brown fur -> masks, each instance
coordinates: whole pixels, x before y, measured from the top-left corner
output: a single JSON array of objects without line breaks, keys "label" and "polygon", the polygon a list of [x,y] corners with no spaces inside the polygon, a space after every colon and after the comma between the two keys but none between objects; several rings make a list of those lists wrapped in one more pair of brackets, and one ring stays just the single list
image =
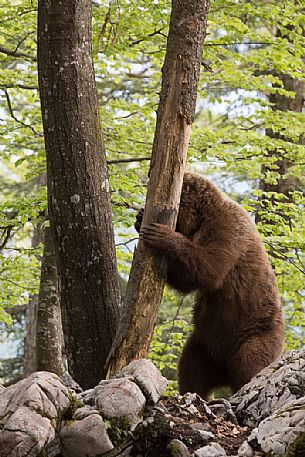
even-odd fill
[{"label": "brown fur", "polygon": [[194,328],[184,348],[180,359],[178,371],[179,388],[181,393],[189,391],[198,393],[205,399],[211,389],[225,385],[230,386],[234,392],[246,383],[257,373],[280,355],[283,348],[283,323],[281,315],[280,302],[273,271],[253,222],[243,208],[223,195],[210,181],[196,174],[186,173],[184,178],[176,232],[161,224],[153,224],[141,228],[140,235],[145,243],[164,255],[168,261],[168,283],[182,293],[197,292],[194,308]]}]

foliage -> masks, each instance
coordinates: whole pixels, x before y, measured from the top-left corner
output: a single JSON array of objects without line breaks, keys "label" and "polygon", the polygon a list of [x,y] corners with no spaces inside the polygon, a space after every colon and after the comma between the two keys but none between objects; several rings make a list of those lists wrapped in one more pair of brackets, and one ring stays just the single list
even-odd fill
[{"label": "foliage", "polygon": [[13,380],[17,380],[23,371],[23,342],[25,326],[24,323],[24,314],[21,309],[15,308],[16,312],[12,317],[12,325],[9,326],[2,322],[0,322],[0,343],[1,347],[0,372],[0,379],[4,384],[8,384]]},{"label": "foliage", "polygon": [[[304,344],[305,336],[304,312],[305,230],[303,213],[305,148],[301,137],[304,133],[305,113],[277,110],[273,99],[280,97],[292,98],[294,93],[283,86],[283,77],[304,81],[305,74],[304,1],[272,1],[214,0],[211,4],[195,123],[192,130],[189,152],[189,167],[208,175],[252,214],[260,216],[258,226],[275,269],[282,298],[287,331],[287,348],[297,348]],[[115,2],[98,0],[93,2],[93,44],[96,78],[101,105],[101,113],[109,166],[118,261],[123,286],[127,279],[137,232],[132,228],[136,211],[143,206],[155,120],[171,2],[156,0],[150,3],[143,0],[119,0]],[[40,178],[45,171],[45,161],[37,84],[35,53],[37,0],[0,0],[0,54],[1,58],[0,109],[0,260],[1,276],[0,318],[9,322],[8,309],[27,302],[29,294],[37,292],[39,273],[39,249],[30,248],[33,230],[46,210],[46,194]],[[161,368],[173,370],[178,351],[184,341],[188,326],[184,318],[174,318],[178,301],[169,291],[162,305],[150,356]],[[290,161],[289,173],[297,182],[289,195],[276,195],[261,190],[262,177],[271,185],[282,179],[278,164],[279,157]],[[278,135],[274,137],[267,134],[270,129]]]},{"label": "foliage", "polygon": [[177,363],[186,339],[192,329],[191,316],[191,301],[190,297],[182,296],[177,304],[177,296],[172,289],[166,287],[158,318],[158,322],[155,329],[149,352],[149,357],[162,373],[169,381],[166,394],[172,394],[177,392],[177,380],[176,375]]},{"label": "foliage", "polygon": [[156,326],[149,354],[149,357],[153,363],[157,366],[162,373],[169,381],[166,393],[169,394],[176,393],[177,391],[176,369],[178,360],[187,335],[190,330],[190,323],[183,320],[177,320],[173,322],[166,322]]}]

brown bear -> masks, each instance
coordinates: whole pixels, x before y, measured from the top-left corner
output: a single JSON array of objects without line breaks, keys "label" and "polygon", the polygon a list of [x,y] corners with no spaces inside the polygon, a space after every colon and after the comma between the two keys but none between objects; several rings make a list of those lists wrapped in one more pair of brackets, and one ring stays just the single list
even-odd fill
[{"label": "brown bear", "polygon": [[194,328],[184,348],[179,362],[178,373],[179,389],[181,393],[195,392],[205,399],[212,389],[222,386],[230,386],[234,393],[282,353],[284,340],[284,328],[281,313],[280,300],[273,271],[253,221],[242,207],[227,197],[208,180],[196,174],[187,172],[184,177],[176,231],[164,225],[156,223],[141,227],[143,212],[138,213],[136,226],[144,243],[166,257],[168,265],[167,274],[167,283],[182,293],[195,292],[195,299],[193,320]]}]

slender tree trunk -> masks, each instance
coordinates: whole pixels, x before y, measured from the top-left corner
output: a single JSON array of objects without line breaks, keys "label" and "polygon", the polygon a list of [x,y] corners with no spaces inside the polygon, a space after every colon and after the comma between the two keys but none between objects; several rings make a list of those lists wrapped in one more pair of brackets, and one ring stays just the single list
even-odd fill
[{"label": "slender tree trunk", "polygon": [[23,374],[25,378],[37,370],[36,355],[36,335],[37,317],[38,299],[38,295],[31,295],[26,307],[25,316],[25,332],[26,332],[24,340],[24,349],[23,370]]},{"label": "slender tree trunk", "polygon": [[[275,157],[275,162],[276,168],[264,164],[262,167],[262,177],[260,181],[259,187],[263,192],[260,204],[255,215],[255,221],[272,225],[275,224],[273,212],[270,219],[267,212],[265,211],[269,204],[264,203],[266,199],[274,205],[274,210],[277,211],[277,202],[282,201],[282,197],[277,196],[278,193],[286,196],[286,202],[292,201],[290,193],[298,188],[299,184],[299,178],[289,173],[290,168],[293,167],[293,162],[286,157],[282,149],[280,150],[275,149],[267,152],[269,156]],[[293,98],[277,94],[272,94],[269,99],[273,106],[272,110],[285,112],[288,111],[302,112],[304,104],[305,82],[295,79],[287,75],[281,75],[281,79],[283,83],[283,87],[287,90],[295,92],[295,97]],[[267,129],[265,134],[271,138],[280,139],[289,142],[291,140],[282,136],[279,132],[275,132],[271,129]],[[270,183],[268,180],[268,174],[275,171],[278,173],[279,177],[276,183]],[[304,144],[305,136],[299,138],[299,143]],[[288,219],[285,214],[281,214],[282,217],[286,218],[288,223]],[[271,249],[270,254],[277,256]],[[262,215],[260,209],[264,209]]]},{"label": "slender tree trunk", "polygon": [[[38,295],[31,295],[25,313],[25,327],[26,333],[24,341],[24,376],[26,377],[37,370],[36,347],[37,316],[38,310]],[[37,248],[40,243],[43,243],[44,237],[44,230],[42,226],[42,221],[33,229],[32,247]],[[44,172],[38,176],[35,184],[38,188],[46,185],[46,173]],[[41,262],[41,257],[37,259]]]},{"label": "slender tree trunk", "polygon": [[90,388],[105,376],[104,365],[115,335],[119,313],[119,289],[114,244],[107,165],[101,131],[100,118],[92,59],[91,37],[91,0],[38,0],[38,60],[39,82],[47,158],[49,206],[49,213],[54,239],[60,286],[60,300],[62,309],[65,344],[70,373],[83,388]]},{"label": "slender tree trunk", "polygon": [[37,370],[41,370],[50,371],[60,375],[64,373],[63,352],[62,344],[63,344],[62,332],[61,313],[59,299],[57,270],[56,266],[55,257],[54,245],[51,232],[50,227],[46,227],[44,231],[44,248],[41,271],[40,286],[38,301],[38,312],[37,321],[36,344]]},{"label": "slender tree trunk", "polygon": [[[264,193],[268,192],[284,194],[288,198],[290,198],[289,193],[297,188],[299,179],[289,174],[289,169],[293,166],[293,162],[287,158],[282,150],[270,150],[268,155],[276,158],[275,164],[278,169],[271,168],[267,165],[262,165],[262,172],[263,176],[260,182],[260,188]],[[289,97],[276,93],[269,95],[269,100],[272,105],[272,109],[275,111],[288,112],[286,111],[302,112],[304,107],[305,87],[305,83],[303,80],[294,78],[289,75],[277,74],[276,76],[281,80],[283,89],[296,93],[294,97]],[[271,129],[267,129],[265,134],[271,138],[280,139],[289,142],[291,140],[276,132]],[[271,171],[277,171],[279,175],[277,183],[272,183],[268,182],[268,173]],[[287,28],[288,35],[278,30],[276,36],[285,38],[289,41],[289,32],[291,27]],[[276,195],[271,195],[269,198],[274,204],[277,200]],[[256,220],[257,222],[262,220],[259,210],[256,214]],[[304,144],[305,137],[303,136],[299,138],[299,144]],[[303,36],[305,36],[305,32],[303,29]],[[266,221],[269,223],[273,221]]]},{"label": "slender tree trunk", "polygon": [[[36,337],[37,323],[38,301],[38,295],[31,295],[28,303],[26,307],[25,316],[25,330],[26,332],[24,340],[24,376],[26,377],[37,370],[36,349]],[[43,231],[42,224],[39,224],[34,228],[32,241],[31,246],[35,249],[41,243],[43,243]]]},{"label": "slender tree trunk", "polygon": [[[163,70],[162,84],[153,149],[149,183],[143,223],[158,222],[175,227],[189,140],[190,129],[194,116],[204,37],[206,33],[206,23],[209,4],[209,0],[173,0],[167,49]],[[165,282],[166,266],[164,259],[155,254],[140,241],[136,250],[127,287],[122,320],[108,362],[108,378],[131,360],[146,356],[156,320]]]},{"label": "slender tree trunk", "polygon": [[[280,78],[284,87],[287,91],[291,91],[296,94],[293,98],[278,94],[278,93],[270,95],[269,100],[272,104],[273,110],[285,112],[289,111],[302,112],[304,106],[305,86],[304,81],[293,78],[288,75],[281,75]],[[286,158],[282,151],[272,150],[269,154],[277,157],[276,165],[279,176],[278,182],[275,184],[268,183],[267,178],[269,169],[268,165],[263,165],[262,169],[263,177],[260,183],[260,188],[265,192],[275,192],[282,193],[288,196],[289,191],[294,190],[297,184],[296,179],[292,176],[287,176],[289,169],[293,164],[290,160]],[[266,133],[270,138],[278,138],[287,141],[291,141],[277,132],[267,128]],[[304,142],[304,138],[299,138],[300,143]]]}]

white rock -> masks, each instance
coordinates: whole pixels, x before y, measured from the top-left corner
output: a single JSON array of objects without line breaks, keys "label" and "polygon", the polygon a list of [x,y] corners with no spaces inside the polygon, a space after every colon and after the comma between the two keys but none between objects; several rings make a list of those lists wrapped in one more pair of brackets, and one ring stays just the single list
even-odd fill
[{"label": "white rock", "polygon": [[21,406],[10,416],[0,434],[0,457],[19,457],[23,456],[32,457],[36,457],[44,447],[54,439],[55,435],[55,431],[51,424],[50,419],[42,416],[29,408]]},{"label": "white rock", "polygon": [[161,374],[161,373],[150,360],[146,359],[140,359],[131,362],[119,372],[116,376],[116,378],[126,377],[133,378],[144,394],[147,399],[153,403],[156,404],[163,394],[167,386],[167,380]]},{"label": "white rock", "polygon": [[237,392],[230,400],[231,404],[236,407],[236,415],[242,420],[244,424],[255,427],[264,419],[272,414],[278,409],[304,396],[305,396],[305,349],[298,351],[291,351],[286,353],[279,359],[263,370]]},{"label": "white rock", "polygon": [[183,399],[184,397],[184,401],[186,405],[187,406],[191,405],[195,400],[196,402],[197,394],[195,393],[186,392],[188,393],[184,394]]},{"label": "white rock", "polygon": [[177,439],[174,439],[169,443],[168,448],[169,452],[170,450],[170,455],[173,457],[188,457],[191,455],[190,454],[185,444],[181,441]]},{"label": "white rock", "polygon": [[224,417],[224,419],[232,422],[233,423],[237,424],[237,419],[233,411],[230,403],[227,399],[223,398],[219,398],[209,402],[209,406],[212,412],[213,413],[218,417]]},{"label": "white rock", "polygon": [[95,393],[96,405],[106,419],[116,419],[117,425],[126,429],[127,428],[134,430],[142,418],[146,400],[139,387],[133,382],[126,378],[121,378],[117,379],[112,379],[108,381],[101,381],[99,385],[95,388]]},{"label": "white rock", "polygon": [[93,406],[95,404],[94,389],[92,388],[93,389],[89,389],[77,395],[77,398],[83,403],[87,405]]},{"label": "white rock", "polygon": [[39,412],[42,412],[50,418],[56,418],[58,414],[64,410],[69,406],[70,402],[68,395],[68,390],[62,383],[58,376],[52,373],[46,372],[35,372],[27,378],[5,389],[0,398],[0,418],[7,414],[7,410],[12,414],[19,406],[24,405]]},{"label": "white rock", "polygon": [[187,409],[189,412],[191,414],[195,416],[195,415],[199,415],[199,412],[195,405],[192,404],[188,406]]},{"label": "white rock", "polygon": [[[274,414],[264,420],[258,425],[257,436],[257,441],[264,452],[271,456],[278,456],[286,455],[289,449],[295,445],[297,438],[305,434],[305,396],[276,411]],[[290,454],[295,456],[295,453]]]},{"label": "white rock", "polygon": [[32,374],[26,379],[19,382],[14,385],[7,388],[2,392],[0,399],[0,422],[1,426],[0,439],[0,457],[35,457],[55,438],[55,432],[61,416],[64,411],[68,408],[70,401],[68,394],[68,390],[62,383],[58,376],[54,374],[46,372],[38,372]]},{"label": "white rock", "polygon": [[238,456],[243,457],[252,457],[254,456],[254,452],[252,448],[248,443],[247,441],[244,441],[240,447],[239,446],[238,452]]},{"label": "white rock", "polygon": [[86,405],[79,408],[77,408],[73,415],[72,419],[75,420],[80,420],[92,414],[99,414],[99,411],[94,407],[88,406],[90,405]]},{"label": "white rock", "polygon": [[213,443],[211,444],[203,447],[199,449],[194,452],[194,457],[222,457],[227,455],[225,450],[217,443]]},{"label": "white rock", "polygon": [[207,441],[210,441],[214,439],[215,437],[215,435],[211,432],[203,430],[198,429],[198,431],[203,439]]},{"label": "white rock", "polygon": [[76,421],[69,425],[65,425],[60,432],[60,436],[62,452],[64,457],[94,457],[104,453],[114,448],[108,436],[105,424],[101,416],[97,414],[93,414],[80,421]]},{"label": "white rock", "polygon": [[247,439],[247,441],[251,446],[252,442],[253,444],[257,443],[257,437],[258,429],[257,427],[253,429]]}]

